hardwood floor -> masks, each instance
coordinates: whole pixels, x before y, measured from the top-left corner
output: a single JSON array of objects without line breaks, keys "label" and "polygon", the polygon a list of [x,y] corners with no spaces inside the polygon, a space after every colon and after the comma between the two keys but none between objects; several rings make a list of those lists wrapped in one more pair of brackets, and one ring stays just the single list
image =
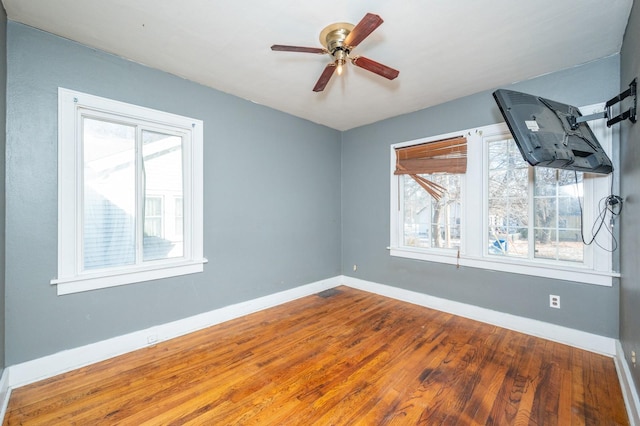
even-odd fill
[{"label": "hardwood floor", "polygon": [[204,330],[17,389],[12,392],[4,424],[63,425],[313,425],[415,425],[628,425],[627,417],[614,365],[611,358],[459,317],[345,287],[338,288],[227,322]]}]

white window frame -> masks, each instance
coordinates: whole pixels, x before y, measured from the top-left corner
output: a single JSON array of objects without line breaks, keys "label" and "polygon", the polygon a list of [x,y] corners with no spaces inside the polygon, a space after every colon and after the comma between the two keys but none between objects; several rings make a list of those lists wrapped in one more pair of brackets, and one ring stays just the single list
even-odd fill
[{"label": "white window frame", "polygon": [[[203,121],[70,90],[59,87],[58,92],[58,277],[50,281],[57,286],[58,295],[74,293],[201,272],[207,260],[203,256]],[[125,122],[157,126],[161,128],[170,129],[183,136],[183,159],[184,256],[147,262],[139,265],[109,268],[98,271],[81,271],[83,231],[81,226],[83,159],[81,133],[81,120],[86,112],[120,117]]]},{"label": "white window frame", "polygon": [[[499,123],[390,145],[390,255],[405,258],[500,271],[605,286],[613,286],[613,277],[619,277],[620,273],[612,271],[612,254],[595,244],[584,246],[584,263],[579,264],[554,260],[509,258],[489,254],[486,239],[486,225],[488,221],[488,175],[487,171],[488,155],[486,140],[511,134],[505,123]],[[436,248],[420,248],[403,246],[403,234],[402,197],[400,176],[394,175],[396,161],[394,149],[454,137],[462,135],[467,138],[467,173],[463,175],[461,200],[463,211],[461,217],[461,250]],[[613,174],[608,175],[584,174],[583,227],[586,241],[590,240],[591,226],[598,216],[599,201],[609,194]],[[611,157],[612,130],[606,126],[605,119],[588,122],[606,152]],[[579,108],[584,115],[602,111],[605,104],[597,104]],[[605,230],[598,237],[599,244],[611,248],[611,237]],[[469,206],[478,206],[471,213]],[[482,205],[481,215],[478,209]]]}]

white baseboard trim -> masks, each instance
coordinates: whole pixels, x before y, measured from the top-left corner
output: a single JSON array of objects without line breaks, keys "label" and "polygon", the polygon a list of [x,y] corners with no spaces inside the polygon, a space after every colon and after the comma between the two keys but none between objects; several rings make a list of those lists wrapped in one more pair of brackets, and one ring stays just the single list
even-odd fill
[{"label": "white baseboard trim", "polygon": [[342,281],[346,286],[445,312],[512,330],[609,356],[614,357],[616,353],[616,339],[593,334],[541,321],[496,311],[476,306],[432,296],[425,294],[355,278],[343,276]]},{"label": "white baseboard trim", "polygon": [[237,318],[341,285],[341,277],[337,276],[266,296],[217,309],[205,313],[112,338],[99,342],[67,350],[12,366],[6,368],[2,377],[8,376],[8,388],[15,388],[120,355],[146,347],[214,325]]},{"label": "white baseboard trim", "polygon": [[2,421],[4,420],[10,397],[11,392],[11,388],[9,384],[9,378],[10,372],[8,368],[5,368],[2,373],[0,380],[0,401],[1,405],[0,414],[0,418]]},{"label": "white baseboard trim", "polygon": [[621,342],[617,340],[616,345],[616,354],[614,360],[627,410],[627,412],[631,426],[640,426],[640,401],[633,377],[624,356],[624,351]]}]

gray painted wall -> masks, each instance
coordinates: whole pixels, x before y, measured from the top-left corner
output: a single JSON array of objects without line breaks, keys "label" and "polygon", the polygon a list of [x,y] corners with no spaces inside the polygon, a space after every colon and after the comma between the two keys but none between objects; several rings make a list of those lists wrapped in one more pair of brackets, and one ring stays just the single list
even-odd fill
[{"label": "gray painted wall", "polygon": [[7,52],[7,17],[4,9],[0,4],[0,374],[2,373],[2,369],[6,366],[5,361],[5,225],[5,177],[6,161],[5,157],[6,145],[6,105],[7,59],[6,50]]},{"label": "gray painted wall", "polygon": [[[640,123],[632,124],[627,120],[621,124],[620,152],[621,164],[621,195],[624,199],[624,207],[620,218],[621,226],[621,265],[620,338],[624,351],[625,357],[633,374],[636,386],[640,391],[640,369],[633,366],[630,361],[630,355],[632,350],[640,354],[640,274],[640,264],[639,260],[640,242]],[[636,1],[632,8],[621,51],[621,89],[626,90],[630,82],[635,78],[640,78],[640,59],[638,55],[640,51],[640,6]]]},{"label": "gray painted wall", "polygon": [[[618,337],[619,286],[605,287],[470,268],[391,257],[386,249],[389,244],[389,160],[390,144],[496,123],[503,121],[490,90],[413,113],[379,122],[343,133],[342,158],[342,213],[343,273],[354,277],[521,316],[540,320],[610,337]],[[614,56],[591,63],[509,86],[513,89],[576,105],[587,105],[605,101],[619,92],[619,57]],[[549,308],[549,294],[561,295],[562,306],[560,310]],[[357,272],[352,271],[352,264],[358,264]]]},{"label": "gray painted wall", "polygon": [[[340,275],[340,133],[332,130],[69,41],[13,22],[8,23],[8,40],[6,235],[6,363],[11,365],[72,348],[331,277]],[[57,273],[57,90],[58,86],[205,120],[204,154],[205,170],[204,253],[209,260],[204,273],[58,297],[49,282]]]}]

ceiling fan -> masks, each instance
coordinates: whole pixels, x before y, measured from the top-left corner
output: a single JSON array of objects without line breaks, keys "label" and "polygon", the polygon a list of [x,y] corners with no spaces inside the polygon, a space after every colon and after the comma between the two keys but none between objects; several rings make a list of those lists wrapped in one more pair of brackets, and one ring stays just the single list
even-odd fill
[{"label": "ceiling fan", "polygon": [[320,42],[325,48],[278,45],[272,45],[270,50],[322,54],[330,54],[335,60],[326,66],[312,91],[318,92],[323,91],[336,70],[339,76],[342,72],[342,69],[348,58],[355,65],[391,80],[395,79],[398,75],[399,71],[362,56],[350,57],[351,51],[383,23],[382,17],[368,12],[357,25],[346,23],[334,23],[324,28],[320,35]]}]

